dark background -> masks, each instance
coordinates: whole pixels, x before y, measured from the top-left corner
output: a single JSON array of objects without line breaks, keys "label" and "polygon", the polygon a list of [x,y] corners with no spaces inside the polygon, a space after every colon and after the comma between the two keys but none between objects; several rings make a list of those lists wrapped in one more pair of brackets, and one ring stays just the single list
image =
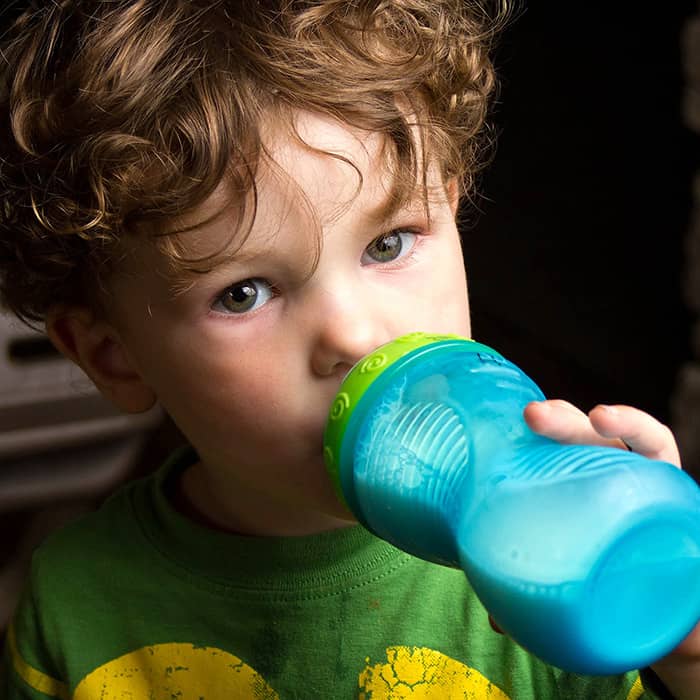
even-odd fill
[{"label": "dark background", "polygon": [[496,54],[503,84],[494,117],[499,134],[495,159],[482,181],[479,219],[464,229],[464,246],[470,285],[474,337],[495,347],[530,374],[548,396],[567,398],[586,410],[599,402],[634,404],[669,422],[669,400],[680,364],[690,357],[690,314],[681,297],[683,249],[691,205],[691,177],[698,165],[698,136],[683,125],[681,110],[684,79],[680,40],[683,23],[698,8],[693,1],[640,5],[534,3],[509,27]]}]

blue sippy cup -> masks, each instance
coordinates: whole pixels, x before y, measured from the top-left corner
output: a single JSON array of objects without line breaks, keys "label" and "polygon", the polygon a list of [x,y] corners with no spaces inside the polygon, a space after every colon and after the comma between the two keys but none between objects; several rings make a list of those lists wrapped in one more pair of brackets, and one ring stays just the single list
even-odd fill
[{"label": "blue sippy cup", "polygon": [[365,528],[417,557],[463,570],[480,600],[501,628],[518,643],[548,663],[572,672],[605,675],[643,667],[669,653],[700,620],[700,490],[692,478],[675,466],[611,447],[562,445],[531,432],[522,416],[527,403],[545,398],[539,388],[519,368],[485,345],[464,338],[414,333],[380,347],[356,365],[345,380],[332,407],[325,432],[325,460],[340,497]]}]

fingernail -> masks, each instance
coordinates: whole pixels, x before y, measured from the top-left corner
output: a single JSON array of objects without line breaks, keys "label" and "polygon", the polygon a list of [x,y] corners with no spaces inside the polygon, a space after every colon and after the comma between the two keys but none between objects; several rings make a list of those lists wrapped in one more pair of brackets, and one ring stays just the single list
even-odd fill
[{"label": "fingernail", "polygon": [[601,404],[600,407],[607,413],[611,415],[617,415],[619,414],[619,410],[614,406],[606,405]]}]

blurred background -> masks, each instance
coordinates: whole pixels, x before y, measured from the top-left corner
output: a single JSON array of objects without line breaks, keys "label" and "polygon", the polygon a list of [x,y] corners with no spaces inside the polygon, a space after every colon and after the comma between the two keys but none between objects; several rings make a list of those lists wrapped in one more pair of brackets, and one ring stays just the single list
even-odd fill
[{"label": "blurred background", "polygon": [[[700,13],[696,3],[677,0],[660,8],[597,3],[569,4],[535,3],[512,25],[497,53],[503,85],[495,116],[499,138],[495,159],[482,180],[478,214],[470,211],[462,228],[472,302],[474,337],[495,347],[529,373],[549,396],[567,398],[585,410],[600,402],[634,404],[678,430],[688,471],[700,476],[700,448],[694,427],[700,412],[700,333],[695,332],[700,299],[700,191],[698,145],[700,134]],[[153,470],[183,438],[159,411],[133,418],[116,415],[79,372],[55,354],[45,338],[0,317],[0,597],[0,631],[4,628],[19,592],[31,551],[51,530],[95,507],[121,483]]]},{"label": "blurred background", "polygon": [[507,34],[498,53],[503,85],[495,117],[499,133],[496,157],[483,179],[481,209],[475,223],[464,226],[465,256],[470,283],[474,336],[500,349],[536,379],[548,396],[566,398],[587,411],[597,403],[628,403],[645,409],[666,423],[681,418],[673,405],[680,371],[694,358],[691,335],[700,299],[691,298],[689,248],[692,229],[698,229],[698,183],[700,123],[700,92],[697,3],[678,1],[662,5],[532,3]]}]

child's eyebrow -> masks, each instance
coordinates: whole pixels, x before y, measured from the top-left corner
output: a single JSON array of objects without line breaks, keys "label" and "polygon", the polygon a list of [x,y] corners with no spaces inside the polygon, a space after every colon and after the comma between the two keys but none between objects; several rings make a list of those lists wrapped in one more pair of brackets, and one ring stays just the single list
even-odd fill
[{"label": "child's eyebrow", "polygon": [[430,201],[421,193],[415,192],[405,201],[394,202],[388,197],[376,206],[366,212],[367,221],[378,227],[388,227],[396,224],[397,220],[405,216],[419,216],[430,219]]}]

